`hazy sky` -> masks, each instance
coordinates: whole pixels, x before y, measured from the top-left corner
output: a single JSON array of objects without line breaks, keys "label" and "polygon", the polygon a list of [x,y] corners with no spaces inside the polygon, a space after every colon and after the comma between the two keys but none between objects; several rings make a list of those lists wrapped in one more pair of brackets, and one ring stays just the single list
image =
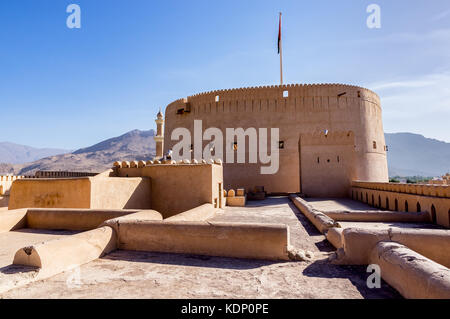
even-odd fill
[{"label": "hazy sky", "polygon": [[[279,62],[277,52],[278,12],[283,11],[283,31],[284,75],[286,83],[345,83],[359,85],[375,90],[381,96],[385,132],[414,132],[450,143],[450,0],[329,1],[195,0],[172,1],[128,0],[6,0],[0,3],[0,140],[40,147],[54,147],[72,149],[90,145],[136,128],[146,130],[155,127],[154,118],[157,111],[176,99],[207,90],[275,84],[279,81]],[[68,29],[66,7],[73,2],[81,7],[81,29]],[[373,3],[381,6],[381,29],[369,29],[366,24],[368,5]]]}]

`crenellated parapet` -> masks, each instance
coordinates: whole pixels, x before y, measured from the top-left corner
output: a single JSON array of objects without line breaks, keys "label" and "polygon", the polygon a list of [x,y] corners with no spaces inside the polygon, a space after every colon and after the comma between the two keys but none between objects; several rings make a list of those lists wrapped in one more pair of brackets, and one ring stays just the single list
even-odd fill
[{"label": "crenellated parapet", "polygon": [[352,184],[353,187],[384,191],[400,193],[415,195],[437,197],[450,198],[450,185],[443,185],[421,184],[395,183],[383,183],[371,182],[353,181]]},{"label": "crenellated parapet", "polygon": [[194,159],[184,159],[179,161],[171,160],[152,160],[142,161],[144,160],[136,161],[117,161],[113,163],[113,169],[128,168],[133,168],[138,169],[151,166],[172,165],[174,166],[179,165],[222,165],[222,161],[219,159],[207,159],[209,160],[201,159],[200,160]]},{"label": "crenellated parapet", "polygon": [[388,210],[408,212],[425,212],[429,214],[431,222],[450,228],[450,185],[411,184],[401,183],[385,183],[375,182],[353,181],[352,186],[351,195],[352,199],[361,201],[369,205]]}]

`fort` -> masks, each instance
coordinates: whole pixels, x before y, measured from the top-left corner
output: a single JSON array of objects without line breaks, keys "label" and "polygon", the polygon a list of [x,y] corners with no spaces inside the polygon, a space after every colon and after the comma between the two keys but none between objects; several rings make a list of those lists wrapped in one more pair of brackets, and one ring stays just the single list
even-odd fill
[{"label": "fort", "polygon": [[[224,188],[243,187],[250,190],[258,185],[264,185],[268,193],[300,193],[313,197],[346,197],[350,195],[351,182],[355,180],[377,182],[388,182],[386,150],[379,97],[372,91],[354,86],[335,84],[320,84],[318,85],[291,85],[222,90],[203,93],[175,101],[167,106],[165,116],[164,153],[173,148],[175,144],[171,139],[171,132],[177,128],[187,128],[194,136],[194,120],[202,120],[204,127],[215,127],[226,133],[226,128],[247,128],[252,127],[279,128],[280,161],[278,173],[266,175],[259,174],[261,163],[249,164],[249,154],[246,155],[246,164],[231,164],[224,162]],[[208,144],[205,140],[202,149]]]},{"label": "fort", "polygon": [[[388,182],[387,149],[384,138],[380,100],[374,92],[357,86],[334,84],[291,85],[221,90],[198,94],[172,102],[156,118],[156,156],[145,161],[116,161],[109,170],[99,174],[44,172],[37,178],[7,178],[8,199],[0,211],[0,297],[42,297],[45,291],[53,296],[112,297],[133,295],[139,297],[169,297],[359,298],[363,297],[386,298],[450,298],[450,185],[412,185]],[[201,120],[204,128],[216,128],[224,133],[229,128],[279,128],[276,144],[279,155],[279,169],[273,174],[260,174],[265,161],[250,161],[254,149],[243,146],[250,137],[229,139],[207,159],[202,150],[211,149],[212,136],[176,155],[172,132],[180,127],[195,136],[195,121]],[[380,289],[372,289],[366,285],[367,273],[356,266],[379,265],[384,283]],[[66,272],[81,268],[88,286],[72,291],[64,285]],[[245,162],[230,163],[216,154],[245,152]],[[118,284],[116,278],[128,278]]]}]

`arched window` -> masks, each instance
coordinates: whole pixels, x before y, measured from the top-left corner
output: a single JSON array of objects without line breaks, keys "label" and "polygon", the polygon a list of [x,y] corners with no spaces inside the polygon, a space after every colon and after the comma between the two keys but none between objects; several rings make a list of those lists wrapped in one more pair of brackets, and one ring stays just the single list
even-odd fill
[{"label": "arched window", "polygon": [[437,222],[436,211],[434,204],[431,207],[431,218],[433,223],[436,223]]},{"label": "arched window", "polygon": [[406,200],[405,203],[405,212],[408,212],[409,210],[408,206],[408,202]]},{"label": "arched window", "polygon": [[381,197],[379,194],[378,201],[378,206],[380,209],[382,205],[381,201]]},{"label": "arched window", "polygon": [[388,209],[389,211],[389,199],[390,198],[386,197],[386,202],[385,203],[387,211]]},{"label": "arched window", "polygon": [[398,201],[399,200],[395,199],[395,211],[398,211]]},{"label": "arched window", "polygon": [[419,202],[417,202],[416,209],[417,207],[417,212],[421,212],[421,206]]}]

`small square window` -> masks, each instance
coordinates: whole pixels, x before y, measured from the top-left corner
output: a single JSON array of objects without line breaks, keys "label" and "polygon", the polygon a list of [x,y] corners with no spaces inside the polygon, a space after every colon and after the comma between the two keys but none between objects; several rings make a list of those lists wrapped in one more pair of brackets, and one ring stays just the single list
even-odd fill
[{"label": "small square window", "polygon": [[283,90],[283,97],[285,98],[289,97],[289,91],[285,90],[284,92]]},{"label": "small square window", "polygon": [[373,149],[376,149],[377,147],[376,141],[373,141]]},{"label": "small square window", "polygon": [[279,149],[284,149],[285,143],[284,145],[284,141],[279,141]]}]

